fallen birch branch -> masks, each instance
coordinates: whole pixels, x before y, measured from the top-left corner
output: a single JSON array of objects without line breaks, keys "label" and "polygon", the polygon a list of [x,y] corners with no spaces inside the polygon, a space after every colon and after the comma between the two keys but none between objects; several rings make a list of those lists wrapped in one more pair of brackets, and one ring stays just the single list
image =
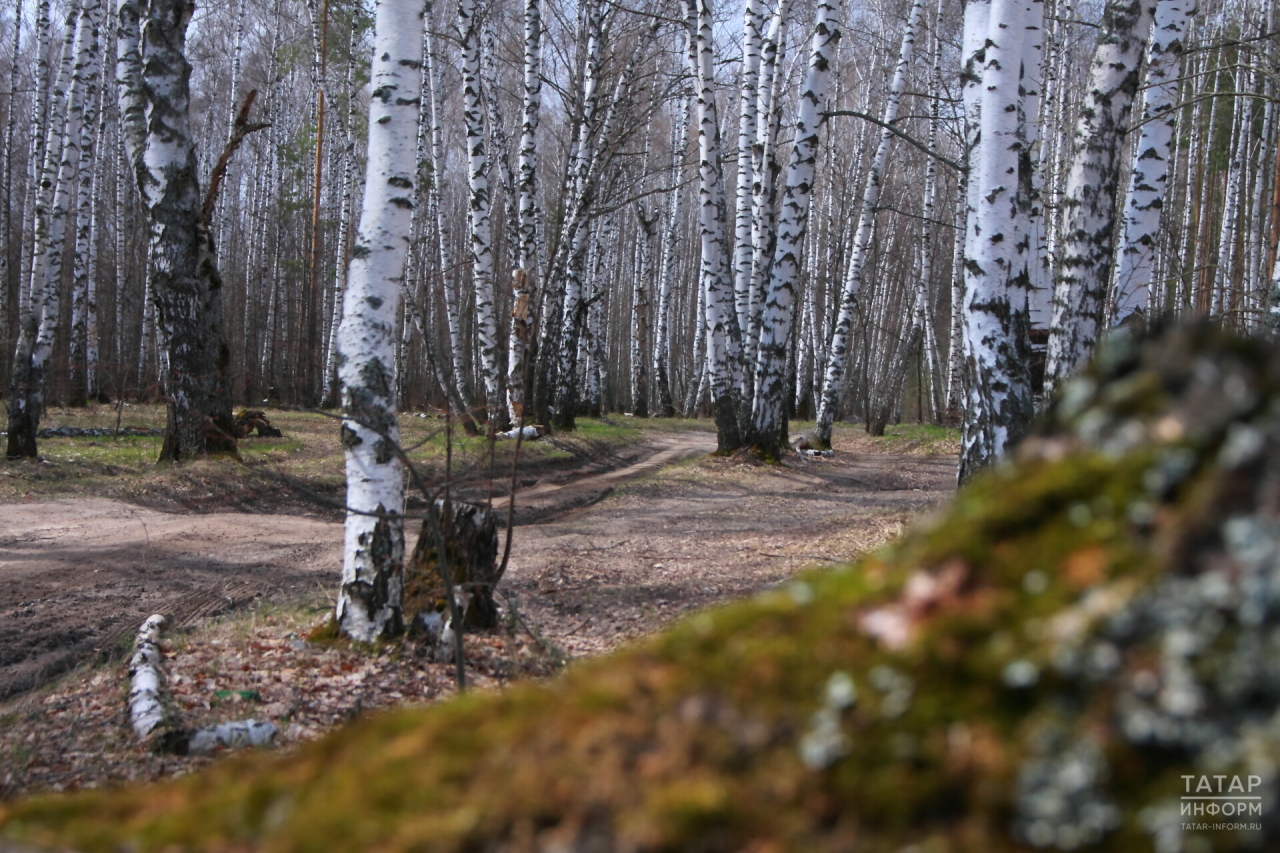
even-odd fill
[{"label": "fallen birch branch", "polygon": [[129,698],[130,720],[136,735],[142,740],[154,740],[161,750],[179,754],[211,752],[215,750],[251,746],[260,747],[269,745],[279,730],[274,723],[257,721],[252,719],[220,723],[193,731],[174,724],[167,718],[162,698],[164,677],[161,665],[163,657],[159,644],[159,636],[165,622],[164,616],[157,614],[148,617],[140,628],[135,641],[135,649],[129,664],[130,685]]},{"label": "fallen birch branch", "polygon": [[133,728],[138,737],[145,740],[164,725],[165,714],[161,698],[163,675],[160,667],[162,656],[159,646],[159,635],[165,621],[163,615],[155,614],[146,619],[139,630],[135,642],[135,649],[129,663],[130,687],[129,696],[130,720]]}]

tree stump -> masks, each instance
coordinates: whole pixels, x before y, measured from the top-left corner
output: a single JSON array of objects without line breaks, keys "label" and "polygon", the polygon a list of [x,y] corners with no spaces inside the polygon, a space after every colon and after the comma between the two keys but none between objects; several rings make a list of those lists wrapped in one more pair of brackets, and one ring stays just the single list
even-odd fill
[{"label": "tree stump", "polygon": [[[493,510],[475,504],[437,501],[432,507],[445,539],[447,562],[455,589],[464,594],[459,601],[465,603],[464,628],[476,630],[488,630],[497,626],[497,613],[493,594],[499,579],[497,559],[498,550],[497,521]],[[442,614],[448,620],[448,595],[442,574],[436,538],[430,522],[424,522],[417,543],[405,569],[404,590],[404,615],[411,625],[420,615]]]}]

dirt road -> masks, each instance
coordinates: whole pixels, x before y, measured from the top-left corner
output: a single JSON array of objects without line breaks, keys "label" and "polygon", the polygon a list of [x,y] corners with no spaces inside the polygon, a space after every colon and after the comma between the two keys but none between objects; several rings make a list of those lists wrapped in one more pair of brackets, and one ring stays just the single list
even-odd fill
[{"label": "dirt road", "polygon": [[[954,459],[838,452],[833,461],[793,462],[780,470],[725,460],[667,467],[657,476],[641,478],[688,456],[707,456],[715,437],[697,432],[662,436],[615,471],[583,470],[580,477],[533,484],[518,494],[518,525],[505,586],[519,612],[549,640],[573,655],[594,653],[656,628],[685,610],[761,588],[806,565],[842,561],[893,534],[912,516],[951,492]],[[6,504],[0,513],[0,700],[27,691],[79,662],[127,645],[140,621],[152,612],[165,612],[180,624],[257,601],[325,600],[338,578],[342,532],[341,523],[291,515],[234,513],[176,514],[102,498]]]}]

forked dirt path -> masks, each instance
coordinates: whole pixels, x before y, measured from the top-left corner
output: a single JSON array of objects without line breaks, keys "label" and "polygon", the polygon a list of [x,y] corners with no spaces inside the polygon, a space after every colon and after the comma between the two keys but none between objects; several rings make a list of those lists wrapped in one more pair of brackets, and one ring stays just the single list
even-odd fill
[{"label": "forked dirt path", "polygon": [[[726,460],[672,466],[685,456],[705,456],[715,446],[712,434],[692,432],[662,436],[624,467],[564,482],[534,483],[517,493],[517,529],[506,586],[509,604],[550,643],[573,655],[596,653],[659,627],[685,610],[757,590],[805,566],[845,560],[897,532],[908,519],[951,493],[954,458],[866,454],[839,450],[832,461],[788,462],[781,470]],[[337,583],[343,529],[339,522],[289,515],[233,513],[174,514],[105,499],[75,499],[0,505],[0,701],[22,693],[100,652],[120,651],[147,614],[162,611],[181,624],[256,601],[324,601]]]}]

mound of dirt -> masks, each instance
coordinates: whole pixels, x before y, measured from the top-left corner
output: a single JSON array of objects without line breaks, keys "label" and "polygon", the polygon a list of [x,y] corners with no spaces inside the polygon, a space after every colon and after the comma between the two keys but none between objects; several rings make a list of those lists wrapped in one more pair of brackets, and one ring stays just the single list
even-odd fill
[{"label": "mound of dirt", "polygon": [[[0,807],[0,835],[51,849],[706,850],[1015,850],[1031,848],[1272,850],[1278,843],[1280,673],[1273,652],[1280,638],[1280,354],[1200,328],[1143,344],[1115,343],[1092,371],[1068,384],[1045,429],[1022,449],[1017,462],[978,480],[942,515],[885,552],[844,569],[808,576],[749,602],[698,614],[672,631],[618,655],[579,665],[550,687],[529,686],[369,719],[288,757],[250,757],[165,786],[34,800]],[[1188,778],[1223,788],[1195,820],[1185,821]]]}]

